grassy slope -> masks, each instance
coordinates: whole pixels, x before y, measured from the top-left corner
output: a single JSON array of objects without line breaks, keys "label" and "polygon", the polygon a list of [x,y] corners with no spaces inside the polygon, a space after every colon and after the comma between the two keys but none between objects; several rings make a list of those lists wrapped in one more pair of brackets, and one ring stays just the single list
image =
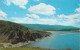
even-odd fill
[{"label": "grassy slope", "polygon": [[24,48],[20,47],[18,48],[1,48],[0,50],[51,50],[49,49],[44,49],[36,47],[22,47]]},{"label": "grassy slope", "polygon": [[45,49],[37,47],[25,47],[21,48],[23,47],[20,47],[16,48],[0,48],[0,50],[73,50],[68,48],[66,49]]},{"label": "grassy slope", "polygon": [[0,43],[0,47],[3,47],[3,45],[4,44]]},{"label": "grassy slope", "polygon": [[29,28],[34,30],[38,30],[49,31],[54,31],[52,30],[59,31],[68,31],[75,30],[79,30],[80,28],[75,27],[71,26],[67,26],[57,25],[48,25],[36,24],[20,24],[22,25]]},{"label": "grassy slope", "polygon": [[21,25],[13,22],[0,20],[0,27],[6,26],[4,27],[9,28],[7,27],[11,28],[15,29],[13,28],[18,28],[25,31],[25,30],[29,29],[28,28]]},{"label": "grassy slope", "polygon": [[32,41],[36,41],[36,39],[41,39],[41,38],[49,36],[51,33],[48,32],[36,31],[29,29],[28,28],[16,23],[12,23],[14,22],[0,20],[0,43],[11,43],[16,44],[20,42],[25,42]]},{"label": "grassy slope", "polygon": [[0,42],[6,42],[8,38],[11,33],[11,31],[15,31],[16,27],[17,28],[20,30],[24,31],[28,30],[28,28],[16,23],[11,22],[7,21],[0,20]]}]

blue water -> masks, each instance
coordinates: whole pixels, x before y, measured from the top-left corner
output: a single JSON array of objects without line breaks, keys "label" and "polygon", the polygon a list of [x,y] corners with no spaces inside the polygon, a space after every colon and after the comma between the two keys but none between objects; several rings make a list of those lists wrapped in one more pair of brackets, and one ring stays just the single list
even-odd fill
[{"label": "blue water", "polygon": [[[44,39],[30,44],[27,46],[34,47],[46,48],[51,49],[65,49],[69,48],[73,50],[79,50],[80,48],[80,32],[76,32],[64,31],[52,31],[53,34],[57,34],[58,35],[54,35],[50,37]],[[61,34],[64,33],[66,34]],[[70,34],[67,34],[68,33]]]}]

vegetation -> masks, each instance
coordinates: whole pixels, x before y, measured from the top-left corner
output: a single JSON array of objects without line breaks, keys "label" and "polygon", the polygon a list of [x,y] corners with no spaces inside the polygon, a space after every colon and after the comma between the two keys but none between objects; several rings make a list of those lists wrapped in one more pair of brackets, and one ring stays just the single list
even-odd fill
[{"label": "vegetation", "polygon": [[80,29],[76,29],[72,28],[74,29],[45,29],[44,31],[48,30],[49,31],[78,31]]},{"label": "vegetation", "polygon": [[2,45],[4,44],[0,43],[0,48],[4,46]]},{"label": "vegetation", "polygon": [[0,50],[51,50],[49,49],[42,49],[38,47],[22,47],[24,48],[20,47],[18,48],[1,48]]},{"label": "vegetation", "polygon": [[47,31],[71,31],[80,30],[80,28],[75,27],[71,26],[67,26],[57,25],[47,25],[35,24],[20,24],[22,25],[29,28],[34,30]]},{"label": "vegetation", "polygon": [[70,49],[45,49],[37,47],[19,47],[17,48],[0,48],[0,50],[72,50]]},{"label": "vegetation", "polygon": [[[23,30],[27,31],[26,30],[29,28],[25,27],[24,27],[21,25],[13,22],[0,20],[0,28],[3,27],[3,29],[6,28],[10,28],[14,29],[17,28]],[[5,26],[5,27],[4,28],[4,26]]]},{"label": "vegetation", "polygon": [[29,29],[28,28],[23,26],[19,24],[8,21],[4,21],[0,20],[0,43],[9,43],[16,44],[22,42],[27,42],[28,44],[28,41],[35,41],[36,39],[40,39],[44,37],[49,36],[51,33],[48,32],[36,31]]}]

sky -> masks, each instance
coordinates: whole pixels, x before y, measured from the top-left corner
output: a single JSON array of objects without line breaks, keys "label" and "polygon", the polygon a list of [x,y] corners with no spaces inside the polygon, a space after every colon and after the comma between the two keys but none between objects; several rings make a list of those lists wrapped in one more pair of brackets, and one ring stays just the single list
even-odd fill
[{"label": "sky", "polygon": [[80,0],[0,0],[0,20],[12,21],[13,22],[19,23],[32,24],[39,24],[54,25],[60,25],[71,26],[80,27]]}]

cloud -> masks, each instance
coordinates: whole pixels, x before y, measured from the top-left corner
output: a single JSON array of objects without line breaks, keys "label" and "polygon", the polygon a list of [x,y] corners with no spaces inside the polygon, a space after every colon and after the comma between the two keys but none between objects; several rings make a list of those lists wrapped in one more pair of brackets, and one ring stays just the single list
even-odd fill
[{"label": "cloud", "polygon": [[36,19],[26,18],[15,18],[17,17],[13,18],[15,20],[13,22],[19,23],[23,23],[32,24],[44,24],[55,25],[57,22],[57,20],[49,18],[41,18],[34,20]]},{"label": "cloud", "polygon": [[39,16],[35,14],[26,14],[28,18],[32,18],[39,19]]},{"label": "cloud", "polygon": [[63,15],[59,15],[57,16],[61,19],[79,19],[80,17],[80,13],[76,14],[68,15],[61,14]]},{"label": "cloud", "polygon": [[10,18],[15,21],[12,22],[22,23],[33,24],[51,24],[49,25],[56,24],[58,21],[56,19],[50,18],[40,18],[38,15],[34,14],[27,14],[27,17],[22,18],[14,17]]},{"label": "cloud", "polygon": [[7,14],[1,10],[0,11],[0,19],[5,18],[6,18]]},{"label": "cloud", "polygon": [[37,24],[45,24],[52,25],[56,25],[58,21],[56,19],[50,18],[40,18],[37,22]]},{"label": "cloud", "polygon": [[12,17],[13,22],[21,23],[34,24],[42,24],[55,25],[60,25],[71,26],[80,27],[80,15],[79,8],[78,8],[73,11],[75,11],[78,13],[68,15],[62,14],[56,16],[57,18],[52,17],[46,18],[41,18],[40,15],[39,17],[37,13],[37,15],[35,14],[26,14],[26,17],[23,18],[19,17]]},{"label": "cloud", "polygon": [[28,10],[33,13],[38,14],[48,15],[52,15],[55,14],[55,9],[56,11],[55,7],[51,6],[52,5],[47,5],[44,3],[40,3],[39,5],[31,6]]},{"label": "cloud", "polygon": [[[80,27],[80,23],[79,25],[80,21],[80,16],[79,18],[80,14],[67,15],[61,14],[63,15],[60,15],[56,16],[60,19],[52,18],[40,18],[38,15],[34,14],[35,15],[31,14],[27,14],[27,17],[21,18],[14,17],[14,19],[13,17],[14,22],[21,23],[34,24],[42,24],[55,25],[62,25],[69,26],[73,26]],[[34,18],[34,16],[35,16],[35,17]],[[77,25],[78,26],[76,26],[76,25]]]},{"label": "cloud", "polygon": [[10,6],[11,2],[12,3],[22,8],[26,9],[25,5],[28,3],[28,0],[7,0],[7,6]]},{"label": "cloud", "polygon": [[21,17],[17,18],[19,17],[12,17],[10,18],[12,22],[13,19],[13,22],[18,23],[26,23],[26,22],[24,18],[19,18]]},{"label": "cloud", "polygon": [[[60,23],[59,21],[60,26],[61,25],[74,26],[79,27],[80,27],[80,23],[79,25],[80,21],[80,11],[79,10],[80,8],[77,8],[75,11],[79,13],[68,15],[63,15],[65,14],[58,15]],[[78,26],[76,26],[76,25],[77,25]]]},{"label": "cloud", "polygon": [[69,26],[70,25],[74,25],[75,23],[74,18],[73,20],[73,16],[72,18],[70,14],[69,16],[63,14],[62,15],[58,15],[59,19],[59,25],[65,25]]},{"label": "cloud", "polygon": [[75,11],[80,13],[80,8],[77,8]]}]

